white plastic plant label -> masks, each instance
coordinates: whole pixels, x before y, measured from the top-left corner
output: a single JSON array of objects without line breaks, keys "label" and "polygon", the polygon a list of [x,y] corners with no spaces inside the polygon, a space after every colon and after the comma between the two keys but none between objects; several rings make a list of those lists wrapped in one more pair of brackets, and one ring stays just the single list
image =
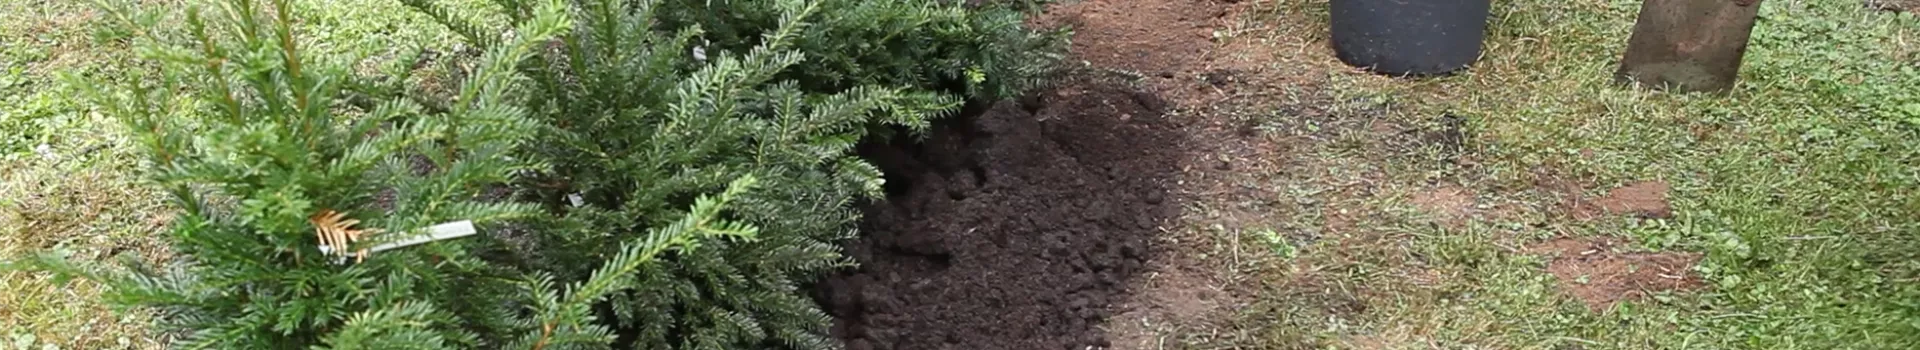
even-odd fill
[{"label": "white plastic plant label", "polygon": [[[477,230],[470,219],[453,222],[444,223],[428,227],[418,234],[401,240],[380,244],[368,249],[368,254],[435,241],[458,238],[476,234]],[[320,244],[319,249],[323,254],[334,254],[334,247]],[[335,262],[343,264],[348,261],[347,256],[343,255]]]},{"label": "white plastic plant label", "polygon": [[377,252],[419,244],[427,242],[464,237],[477,233],[477,229],[469,219],[453,222],[445,223],[429,227],[425,230],[424,234],[416,235],[403,240],[381,244],[371,248],[370,252]]}]

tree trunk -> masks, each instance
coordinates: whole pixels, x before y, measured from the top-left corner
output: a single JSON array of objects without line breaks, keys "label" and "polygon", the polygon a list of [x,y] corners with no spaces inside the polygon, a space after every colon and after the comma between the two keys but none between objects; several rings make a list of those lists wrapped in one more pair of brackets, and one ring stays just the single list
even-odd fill
[{"label": "tree trunk", "polygon": [[1619,70],[1615,74],[1615,81],[1621,83],[1634,82],[1681,92],[1730,90],[1736,80],[1752,27],[1757,17],[1760,0],[1646,0],[1642,5]]}]

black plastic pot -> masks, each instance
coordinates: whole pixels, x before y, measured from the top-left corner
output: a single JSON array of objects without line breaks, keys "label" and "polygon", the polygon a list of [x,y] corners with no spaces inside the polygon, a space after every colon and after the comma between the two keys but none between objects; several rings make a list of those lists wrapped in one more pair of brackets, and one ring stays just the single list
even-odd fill
[{"label": "black plastic pot", "polygon": [[1449,73],[1467,66],[1479,57],[1490,8],[1490,0],[1332,0],[1330,6],[1331,38],[1337,57],[1350,65],[1389,75],[1432,75]]}]

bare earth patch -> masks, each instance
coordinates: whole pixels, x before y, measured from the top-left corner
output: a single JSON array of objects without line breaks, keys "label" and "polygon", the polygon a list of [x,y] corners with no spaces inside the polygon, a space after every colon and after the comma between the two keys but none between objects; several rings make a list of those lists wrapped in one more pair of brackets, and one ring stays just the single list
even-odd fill
[{"label": "bare earth patch", "polygon": [[1632,184],[1612,190],[1604,197],[1596,199],[1594,203],[1598,205],[1600,209],[1607,213],[1633,215],[1645,218],[1664,218],[1672,216],[1668,200],[1669,185],[1660,181],[1649,181]]},{"label": "bare earth patch", "polygon": [[1118,307],[1116,316],[1107,324],[1113,349],[1156,349],[1163,345],[1160,338],[1165,335],[1165,329],[1189,326],[1191,322],[1214,319],[1239,303],[1233,295],[1221,289],[1221,284],[1207,277],[1208,273],[1193,271],[1191,267],[1166,266],[1156,266],[1136,288],[1138,294],[1128,303]]},{"label": "bare earth patch", "polygon": [[1427,215],[1433,220],[1450,228],[1457,228],[1462,227],[1477,214],[1475,194],[1469,190],[1455,186],[1444,186],[1416,193],[1410,201],[1422,212]]},{"label": "bare earth patch", "polygon": [[1154,78],[1161,82],[1196,76],[1204,73],[1201,65],[1214,45],[1209,40],[1212,35],[1213,22],[1227,15],[1227,6],[1207,0],[1114,0],[1059,3],[1049,6],[1045,13],[1033,20],[1038,27],[1072,26],[1075,33],[1071,49],[1074,56],[1097,67],[1127,71]]},{"label": "bare earth patch", "polygon": [[1629,184],[1609,191],[1607,195],[1589,200],[1574,200],[1571,209],[1575,218],[1581,220],[1591,220],[1607,215],[1623,215],[1647,219],[1668,218],[1672,216],[1671,208],[1668,202],[1670,187],[1667,183],[1660,181],[1645,181]]},{"label": "bare earth patch", "polygon": [[[1071,25],[1075,31],[1072,55],[1108,75],[1126,76],[1133,85],[1166,98],[1169,116],[1195,143],[1182,158],[1178,177],[1168,201],[1183,207],[1181,218],[1161,228],[1166,234],[1157,238],[1148,273],[1129,287],[1132,297],[1116,306],[1105,325],[1112,350],[1210,347],[1273,348],[1277,343],[1311,347],[1318,343],[1303,322],[1349,317],[1366,307],[1349,287],[1311,283],[1319,268],[1288,272],[1289,249],[1306,246],[1366,211],[1346,210],[1348,190],[1370,188],[1371,182],[1344,183],[1339,190],[1300,182],[1304,178],[1317,178],[1323,168],[1301,147],[1325,141],[1376,118],[1369,114],[1331,112],[1315,86],[1325,78],[1264,43],[1226,38],[1244,31],[1233,23],[1247,14],[1249,4],[1207,0],[1113,0],[1054,3],[1035,22],[1042,26]],[[1284,305],[1267,301],[1268,297],[1288,300]],[[1271,317],[1290,321],[1273,323]]]},{"label": "bare earth patch", "polygon": [[1696,253],[1679,253],[1673,252],[1645,253],[1625,252],[1625,243],[1609,238],[1559,238],[1532,246],[1527,249],[1530,253],[1551,255],[1553,260],[1547,266],[1548,272],[1556,276],[1563,291],[1583,302],[1596,312],[1605,310],[1622,301],[1636,300],[1659,292],[1695,290],[1705,285],[1691,269],[1702,257]]}]

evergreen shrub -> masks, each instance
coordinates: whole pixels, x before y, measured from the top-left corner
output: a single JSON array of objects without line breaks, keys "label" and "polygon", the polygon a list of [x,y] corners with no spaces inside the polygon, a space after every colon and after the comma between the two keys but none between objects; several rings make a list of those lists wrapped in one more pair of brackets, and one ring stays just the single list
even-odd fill
[{"label": "evergreen shrub", "polygon": [[[53,252],[10,264],[103,281],[114,288],[105,297],[115,304],[161,310],[161,331],[178,335],[174,344],[184,348],[261,349],[342,349],[605,348],[616,340],[612,329],[597,320],[594,310],[609,294],[635,286],[634,272],[668,251],[690,249],[711,235],[750,239],[756,228],[721,217],[720,207],[753,185],[752,177],[729,178],[717,197],[698,196],[684,213],[608,244],[606,257],[589,263],[590,272],[567,280],[487,259],[500,243],[485,236],[421,244],[373,253],[377,246],[419,236],[422,228],[445,222],[471,221],[484,227],[512,218],[541,215],[536,206],[485,200],[482,192],[528,166],[510,155],[530,141],[538,128],[514,99],[521,77],[512,67],[529,58],[542,42],[572,28],[561,2],[538,3],[515,28],[516,38],[498,42],[483,55],[481,70],[462,85],[460,102],[443,112],[427,112],[405,99],[383,101],[364,111],[347,102],[348,62],[337,57],[309,57],[294,34],[289,4],[234,0],[186,9],[184,31],[158,30],[157,16],[131,8],[109,8],[119,24],[135,26],[141,61],[155,67],[157,74],[121,85],[69,78],[89,92],[98,110],[126,123],[147,153],[145,178],[168,192],[180,213],[164,236],[177,256],[158,266],[130,262],[126,269],[78,265]],[[418,156],[431,163],[425,171],[412,163]]]},{"label": "evergreen shrub", "polygon": [[[498,0],[489,8],[450,8],[429,0],[401,0],[460,35],[481,54],[451,83],[417,87],[404,68],[373,79],[351,71],[359,58],[323,57],[304,50],[287,1],[209,0],[184,9],[184,30],[170,31],[153,13],[111,6],[107,12],[137,46],[153,77],[117,84],[73,78],[89,88],[98,110],[126,122],[148,155],[148,179],[171,194],[181,214],[165,234],[178,255],[162,267],[129,262],[125,269],[77,265],[51,253],[20,265],[108,282],[115,304],[161,309],[164,329],[185,335],[178,343],[188,348],[311,349],[464,348],[835,349],[825,330],[831,321],[800,289],[825,272],[854,264],[834,244],[855,236],[856,204],[882,196],[881,173],[852,153],[857,143],[898,130],[916,134],[969,101],[1011,97],[1038,85],[1060,57],[1065,33],[1028,31],[1014,9],[941,0]],[[479,226],[479,235],[383,249],[421,234],[426,226],[466,220]]]},{"label": "evergreen shrub", "polygon": [[[855,236],[856,204],[882,196],[880,171],[852,153],[856,143],[890,130],[925,131],[933,119],[956,111],[968,98],[999,99],[1038,85],[1060,55],[1064,32],[1034,32],[1022,26],[1020,12],[998,7],[971,9],[956,1],[899,0],[584,0],[574,3],[574,28],[520,68],[536,81],[525,106],[542,125],[541,142],[525,155],[550,166],[517,187],[555,214],[530,255],[541,267],[575,279],[609,251],[608,240],[622,240],[678,215],[688,195],[718,190],[730,179],[748,175],[761,180],[763,189],[740,196],[734,207],[740,219],[761,229],[758,240],[716,243],[702,255],[676,255],[635,275],[641,287],[615,296],[606,309],[610,319],[640,348],[727,349],[773,346],[802,349],[836,348],[825,332],[831,321],[801,288],[832,269],[852,265],[835,244]],[[486,48],[510,34],[467,18],[501,18],[514,25],[526,18],[527,5],[515,0],[500,0],[491,12],[442,6],[430,0],[407,0],[410,5],[465,37],[470,45]]]}]

